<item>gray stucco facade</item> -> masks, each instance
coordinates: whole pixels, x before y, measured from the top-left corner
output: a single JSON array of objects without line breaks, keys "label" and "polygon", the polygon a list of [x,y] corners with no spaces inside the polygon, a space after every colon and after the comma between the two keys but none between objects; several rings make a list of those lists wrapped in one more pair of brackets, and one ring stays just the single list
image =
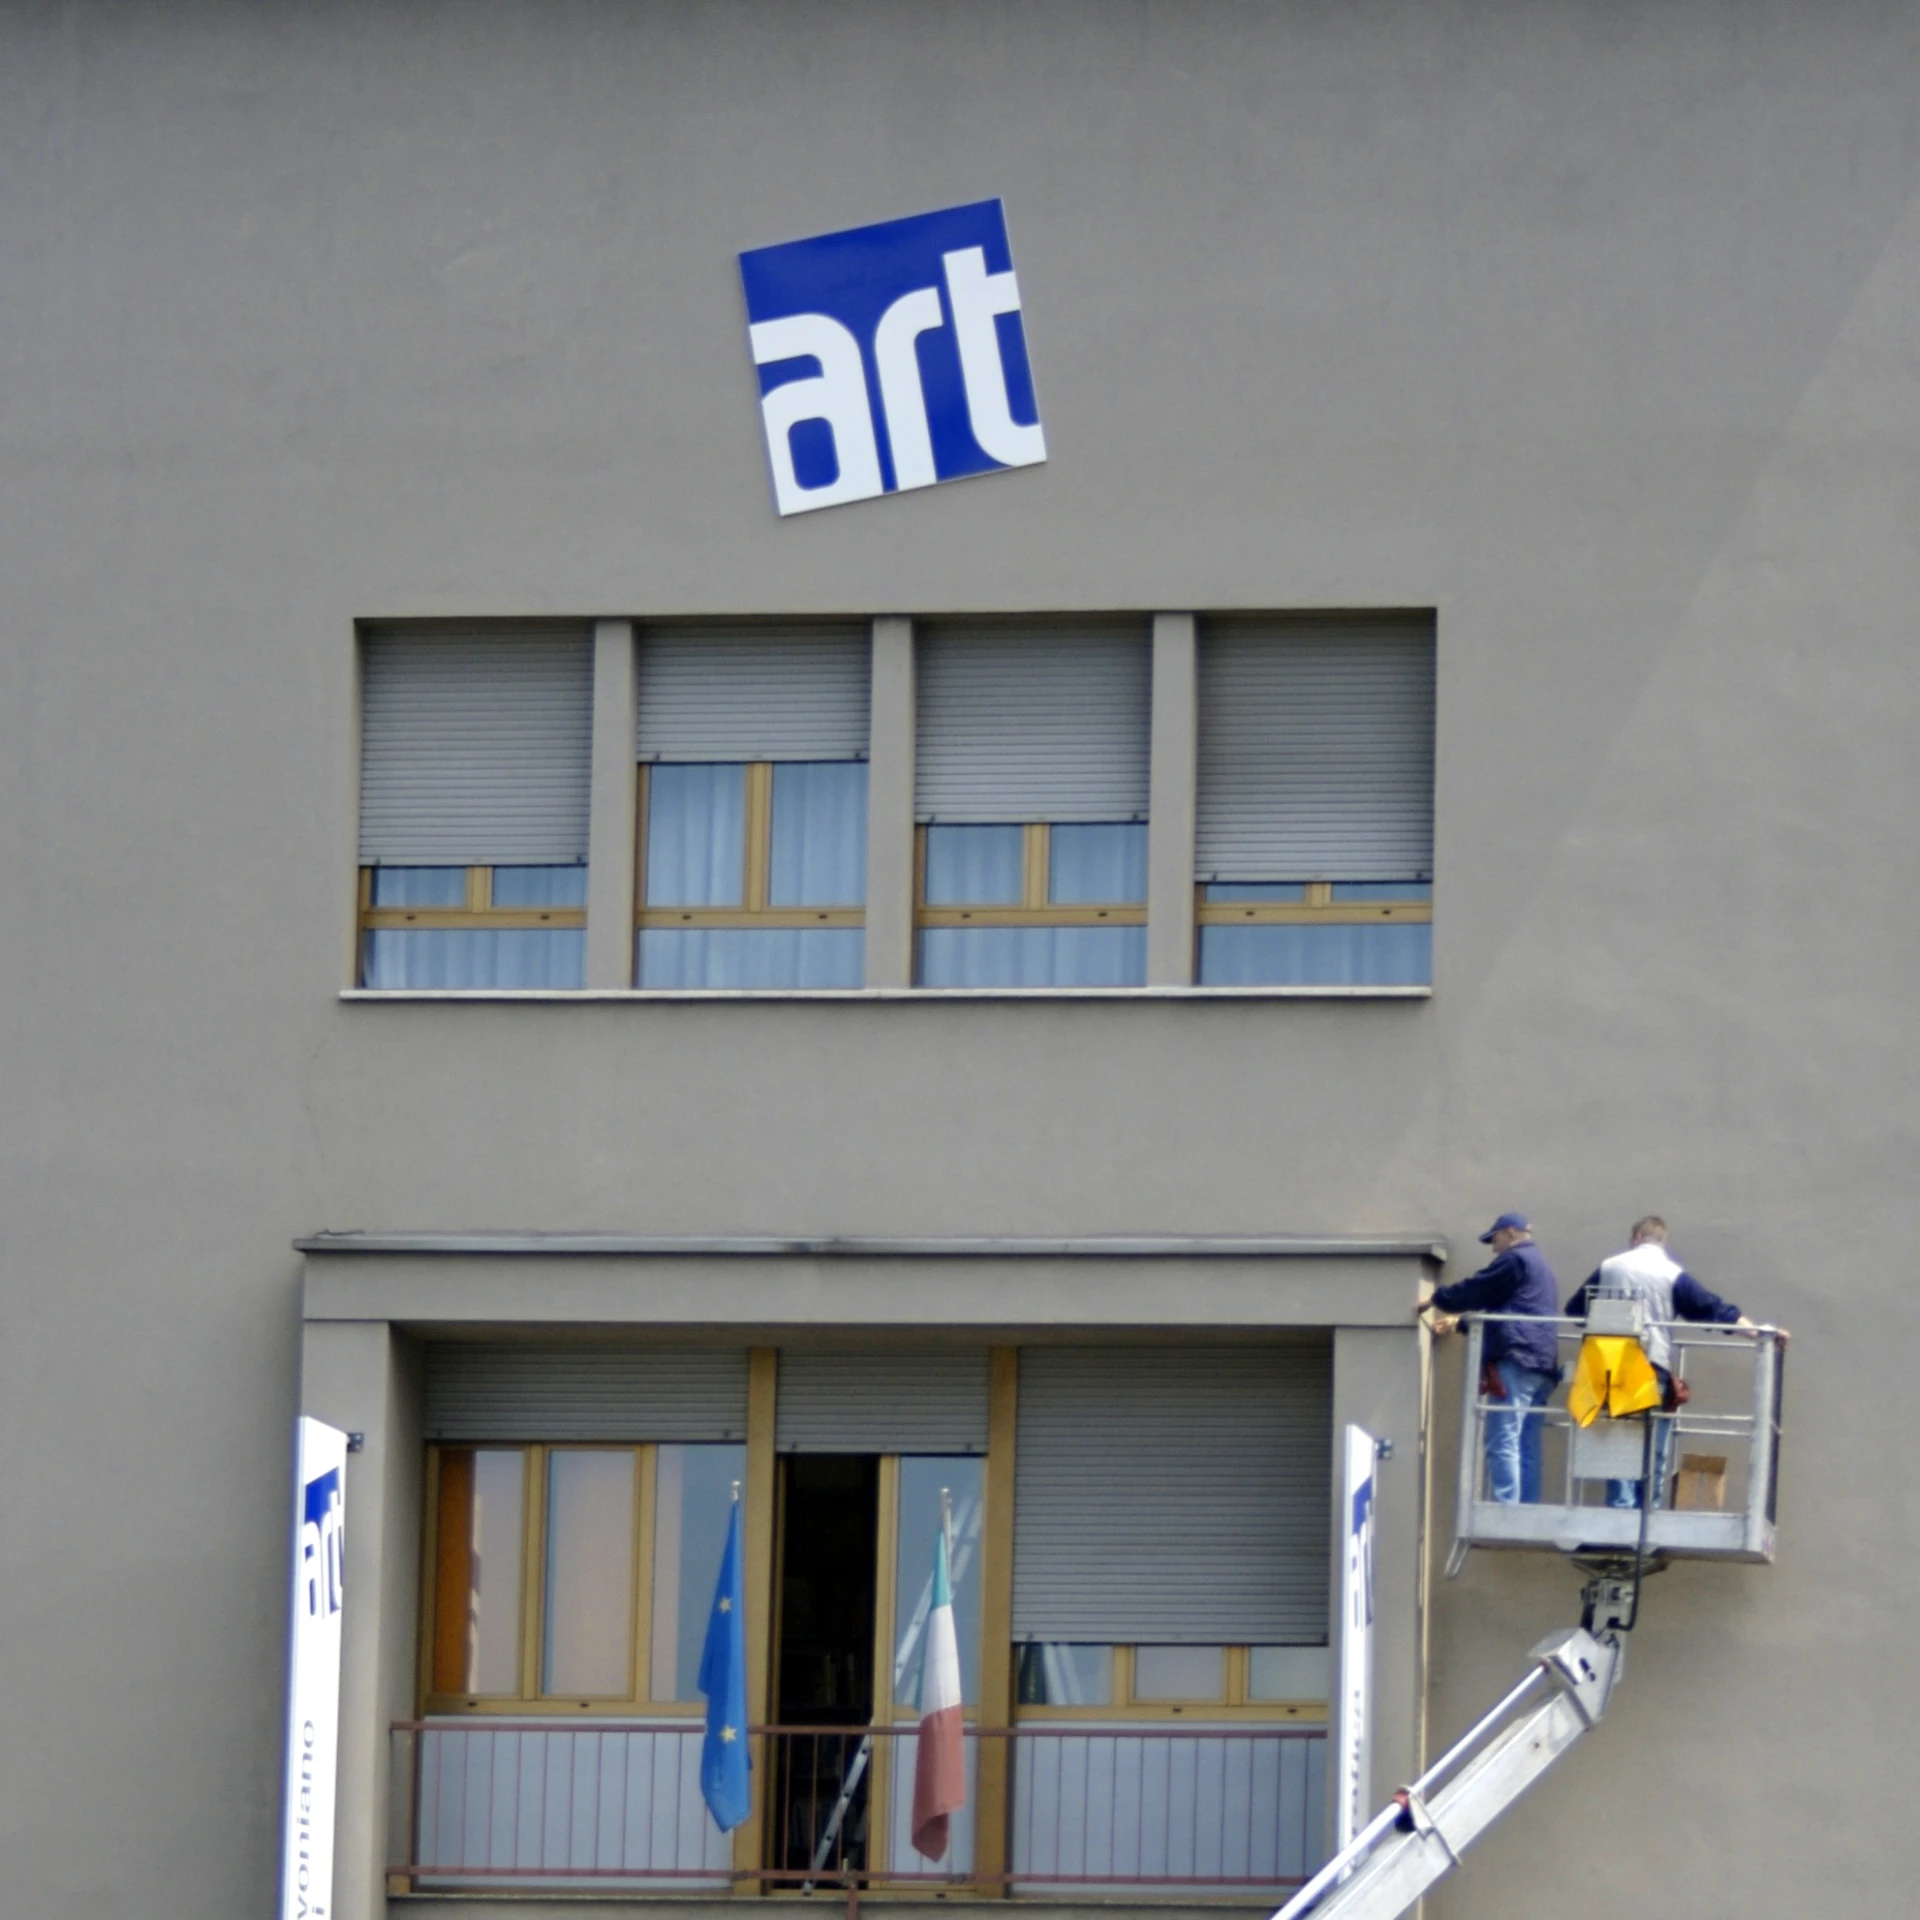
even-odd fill
[{"label": "gray stucco facade", "polygon": [[[1609,4],[487,4],[452,7],[16,6],[0,22],[0,858],[5,871],[0,1426],[4,1436],[0,1912],[236,1916],[265,1910],[277,1855],[289,1427],[300,1406],[370,1436],[350,1478],[353,1544],[384,1607],[349,1646],[346,1713],[364,1741],[410,1711],[419,1553],[418,1338],[465,1321],[934,1330],[1336,1327],[1335,1402],[1400,1442],[1385,1469],[1383,1769],[1396,1774],[1472,1720],[1577,1598],[1551,1557],[1481,1556],[1444,1584],[1445,1501],[1424,1516],[1416,1284],[1506,1206],[1525,1208],[1569,1288],[1657,1207],[1696,1273],[1794,1333],[1777,1565],[1675,1568],[1656,1583],[1606,1727],[1481,1848],[1436,1912],[1518,1917],[1554,1900],[1771,1915],[1901,1909],[1900,1729],[1920,1703],[1901,1645],[1918,1565],[1902,1468],[1916,1093],[1915,612],[1920,590],[1920,14],[1879,0]],[[1434,963],[1430,996],[663,997],[368,999],[353,979],[358,624],[375,620],[831,613],[878,619],[874,701],[903,701],[900,615],[1128,610],[1174,651],[1195,612],[1432,609],[1438,661]],[[1050,449],[1046,465],[781,522],[771,509],[736,277],[742,248],[996,195],[1007,201]],[[540,1254],[534,1235],[903,1240],[1255,1237],[1318,1243],[1244,1273],[1036,1254],[1032,1271],[808,1255],[723,1285],[657,1251]],[[342,1809],[342,1915],[379,1912],[382,1807],[364,1746]],[[349,1253],[325,1235],[520,1235],[511,1254]],[[1433,1349],[1428,1465],[1448,1485],[1459,1343]],[[1151,977],[1174,979],[1191,930],[1156,914]],[[630,759],[595,765],[597,808],[630,808]],[[907,926],[875,912],[868,939],[906,975]],[[1156,875],[1180,872],[1156,758]]]}]

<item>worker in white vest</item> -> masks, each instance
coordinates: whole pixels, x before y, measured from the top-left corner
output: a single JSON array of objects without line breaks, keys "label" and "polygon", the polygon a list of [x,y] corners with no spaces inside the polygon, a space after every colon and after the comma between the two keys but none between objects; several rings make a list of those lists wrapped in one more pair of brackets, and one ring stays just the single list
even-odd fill
[{"label": "worker in white vest", "polygon": [[[1675,1414],[1681,1395],[1675,1383],[1670,1325],[1679,1320],[1752,1328],[1755,1324],[1734,1305],[1707,1289],[1673,1259],[1667,1251],[1667,1226],[1660,1217],[1649,1215],[1634,1224],[1628,1249],[1605,1260],[1567,1302],[1567,1317],[1583,1319],[1593,1298],[1622,1298],[1640,1301],[1644,1318],[1640,1342],[1660,1381],[1663,1411],[1653,1414],[1655,1432],[1652,1467],[1653,1503],[1658,1505],[1665,1483]],[[1640,1480],[1609,1480],[1609,1506],[1638,1509],[1644,1496]]]}]

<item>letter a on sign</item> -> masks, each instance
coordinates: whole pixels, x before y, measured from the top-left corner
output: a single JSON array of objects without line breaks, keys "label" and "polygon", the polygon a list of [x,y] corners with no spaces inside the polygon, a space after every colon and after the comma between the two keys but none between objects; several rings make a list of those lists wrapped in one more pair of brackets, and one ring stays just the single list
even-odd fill
[{"label": "letter a on sign", "polygon": [[777,511],[786,515],[1039,462],[1046,454],[1002,204],[993,200],[742,253],[741,270]]}]

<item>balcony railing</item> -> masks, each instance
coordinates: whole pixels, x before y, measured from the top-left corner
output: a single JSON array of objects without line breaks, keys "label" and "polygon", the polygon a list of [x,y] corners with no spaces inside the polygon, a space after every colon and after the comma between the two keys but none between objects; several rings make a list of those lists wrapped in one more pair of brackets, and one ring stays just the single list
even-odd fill
[{"label": "balcony railing", "polygon": [[[953,1817],[947,1856],[936,1863],[915,1852],[910,1834],[916,1727],[752,1728],[755,1807],[762,1823],[758,1865],[736,1866],[732,1838],[718,1833],[698,1791],[702,1728],[682,1722],[465,1718],[397,1723],[393,1728],[395,1804],[389,1871],[395,1888],[656,1893],[791,1891],[971,1890],[1062,1897],[1166,1893],[1281,1895],[1308,1878],[1323,1858],[1325,1728],[1052,1723],[966,1732],[967,1805]],[[1003,1830],[985,1847],[975,1824],[983,1747],[1004,1753]]]}]

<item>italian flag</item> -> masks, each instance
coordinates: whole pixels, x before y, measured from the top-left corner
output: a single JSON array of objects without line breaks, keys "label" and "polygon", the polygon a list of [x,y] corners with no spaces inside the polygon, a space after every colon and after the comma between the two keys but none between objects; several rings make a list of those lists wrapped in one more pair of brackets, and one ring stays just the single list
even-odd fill
[{"label": "italian flag", "polygon": [[943,1527],[937,1539],[930,1611],[925,1630],[920,1681],[920,1709],[912,1819],[912,1846],[924,1857],[937,1861],[945,1857],[949,1842],[950,1815],[965,1804],[962,1687],[952,1602],[946,1532]]}]

